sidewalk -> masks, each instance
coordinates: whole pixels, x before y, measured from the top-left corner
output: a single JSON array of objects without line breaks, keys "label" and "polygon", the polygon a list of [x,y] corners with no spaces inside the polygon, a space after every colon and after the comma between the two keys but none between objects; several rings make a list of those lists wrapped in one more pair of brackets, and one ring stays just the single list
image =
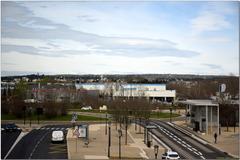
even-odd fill
[{"label": "sidewalk", "polygon": [[[105,124],[93,124],[89,126],[89,143],[88,147],[84,144],[83,140],[79,139],[76,140],[75,136],[72,135],[73,130],[69,130],[67,135],[68,157],[68,159],[109,159],[107,156],[108,154],[108,135],[105,135]],[[121,155],[122,159],[154,159],[154,151],[153,147],[149,148],[144,144],[143,139],[143,134],[139,134],[135,133],[135,129],[134,125],[130,125],[128,131],[128,137],[127,135],[128,142],[125,146],[125,130],[122,130],[123,135],[121,139]],[[110,159],[113,159],[118,159],[119,155],[119,142],[118,133],[115,124],[112,124],[111,131],[111,138]],[[159,156],[164,152],[164,148],[161,146],[159,146]],[[143,128],[141,128],[141,129],[143,133]],[[153,142],[154,144],[157,142]]]},{"label": "sidewalk", "polygon": [[[208,134],[203,135],[203,134],[192,131],[196,135],[208,142],[209,144],[218,149],[224,152],[226,152],[230,155],[236,158],[240,158],[239,153],[239,143],[240,145],[239,133],[238,128],[236,128],[236,132],[234,133],[232,128],[229,127],[229,131],[227,132],[225,128],[222,127],[221,131],[222,131],[221,135],[218,135],[217,142],[215,145],[214,140],[214,136],[212,135],[206,135]],[[178,125],[179,126],[184,127],[185,129],[189,131],[190,130],[187,126],[185,122],[186,121],[175,121],[174,123]]]}]

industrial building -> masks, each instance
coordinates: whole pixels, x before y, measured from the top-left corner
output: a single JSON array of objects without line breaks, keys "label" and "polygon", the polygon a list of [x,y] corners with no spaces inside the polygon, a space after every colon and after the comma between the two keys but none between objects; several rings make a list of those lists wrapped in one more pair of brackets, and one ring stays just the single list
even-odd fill
[{"label": "industrial building", "polygon": [[77,83],[79,84],[75,84],[77,90],[78,89],[93,90],[97,90],[101,91],[98,93],[105,95],[110,96],[114,98],[119,97],[129,98],[144,97],[148,98],[149,100],[167,102],[171,102],[175,100],[176,95],[176,91],[174,90],[167,90],[166,88],[166,84],[130,84],[110,83],[101,84],[97,83]]}]

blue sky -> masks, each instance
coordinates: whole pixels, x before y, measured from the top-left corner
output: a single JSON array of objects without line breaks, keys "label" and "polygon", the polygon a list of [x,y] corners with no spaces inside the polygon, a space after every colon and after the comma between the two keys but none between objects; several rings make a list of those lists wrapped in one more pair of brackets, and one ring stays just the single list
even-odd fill
[{"label": "blue sky", "polygon": [[239,31],[238,27],[239,19],[238,2],[2,2],[2,43],[1,66],[2,74],[13,73],[37,73],[35,72],[54,74],[104,74],[153,73],[202,74],[227,75],[231,74],[239,75],[238,67],[239,63],[239,45]]}]

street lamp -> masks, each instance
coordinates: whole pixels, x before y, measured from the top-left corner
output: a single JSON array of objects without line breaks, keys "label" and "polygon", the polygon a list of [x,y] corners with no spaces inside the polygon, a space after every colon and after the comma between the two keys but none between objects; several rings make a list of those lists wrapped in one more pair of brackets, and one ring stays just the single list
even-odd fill
[{"label": "street lamp", "polygon": [[119,159],[121,159],[121,144],[122,130],[120,129],[118,130],[119,142]]},{"label": "street lamp", "polygon": [[24,122],[24,126],[25,125],[26,115],[26,106],[24,105],[22,109],[23,109]]},{"label": "street lamp", "polygon": [[172,105],[170,108],[170,122],[172,122]]},{"label": "street lamp", "polygon": [[154,146],[155,159],[157,159],[159,147],[158,145],[154,145]]},{"label": "street lamp", "polygon": [[31,118],[32,114],[32,107],[30,107],[29,110],[29,114],[30,124],[30,128],[31,126],[31,120],[32,116]]},{"label": "street lamp", "polygon": [[107,135],[107,113],[106,111],[105,124],[105,135]]},{"label": "street lamp", "polygon": [[108,136],[108,157],[110,157],[110,153],[111,139],[111,121],[109,121],[108,124],[109,128],[107,129],[109,129]]}]

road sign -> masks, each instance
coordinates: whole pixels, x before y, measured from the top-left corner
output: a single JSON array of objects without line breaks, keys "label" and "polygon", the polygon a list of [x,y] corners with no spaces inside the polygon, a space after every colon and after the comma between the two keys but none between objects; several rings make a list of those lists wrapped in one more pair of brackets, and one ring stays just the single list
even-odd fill
[{"label": "road sign", "polygon": [[145,127],[148,129],[156,129],[158,127],[151,125],[149,125]]},{"label": "road sign", "polygon": [[88,125],[84,124],[80,125],[78,127],[79,136],[77,137],[82,138],[88,138]]},{"label": "road sign", "polygon": [[225,92],[226,88],[226,84],[221,84],[220,87],[220,92]]}]

